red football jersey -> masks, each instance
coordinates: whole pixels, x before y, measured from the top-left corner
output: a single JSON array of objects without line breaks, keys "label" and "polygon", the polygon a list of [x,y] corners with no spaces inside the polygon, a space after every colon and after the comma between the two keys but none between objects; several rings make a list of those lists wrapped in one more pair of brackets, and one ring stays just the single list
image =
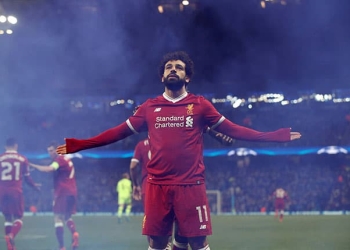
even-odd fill
[{"label": "red football jersey", "polygon": [[151,159],[147,167],[148,177],[149,182],[157,184],[177,185],[198,184],[204,182],[203,145],[203,130],[207,126],[236,139],[254,141],[286,142],[291,140],[290,128],[282,128],[275,131],[267,132],[261,132],[237,125],[226,119],[220,114],[208,100],[201,96],[196,96],[187,92],[176,98],[171,98],[164,94],[153,99],[150,99],[143,103],[133,116],[129,118],[126,122],[107,130],[96,136],[88,139],[81,140],[73,138],[66,138],[66,153],[73,153],[82,150],[106,145],[120,140],[125,138],[133,133],[148,130],[151,156]]},{"label": "red football jersey", "polygon": [[22,183],[23,175],[29,175],[28,161],[26,157],[18,153],[14,150],[7,150],[6,152],[0,155],[0,170],[1,174],[0,181],[0,189],[4,192],[13,190],[14,191],[22,192]]},{"label": "red football jersey", "polygon": [[68,195],[77,195],[77,190],[75,176],[75,171],[73,163],[70,159],[64,156],[60,155],[52,162],[51,166],[54,166],[58,164],[58,168],[54,172],[54,192],[55,196]]},{"label": "red football jersey", "polygon": [[128,127],[135,132],[139,132],[146,126],[149,134],[151,158],[147,168],[149,182],[160,184],[198,184],[204,182],[204,172],[203,157],[202,153],[203,149],[203,133],[204,129],[207,125],[210,127],[218,125],[225,119],[213,106],[210,102],[203,97],[194,95],[190,93],[187,93],[175,99],[170,98],[164,94],[153,99],[150,99],[143,103],[133,116],[127,120]]},{"label": "red football jersey", "polygon": [[151,155],[149,143],[148,139],[146,139],[139,142],[138,143],[135,148],[134,153],[132,160],[138,162],[141,167],[141,172],[142,190],[144,190],[144,183],[146,179],[147,175],[147,171],[146,167],[151,157]]}]

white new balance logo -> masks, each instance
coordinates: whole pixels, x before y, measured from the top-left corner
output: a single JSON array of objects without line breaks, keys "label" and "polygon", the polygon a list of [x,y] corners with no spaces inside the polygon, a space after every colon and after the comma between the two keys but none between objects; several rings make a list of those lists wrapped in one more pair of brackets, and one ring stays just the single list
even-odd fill
[{"label": "white new balance logo", "polygon": [[156,112],[162,111],[161,110],[161,108],[157,108],[153,111]]},{"label": "white new balance logo", "polygon": [[189,117],[186,117],[186,127],[193,127],[193,118],[191,116],[187,116]]},{"label": "white new balance logo", "polygon": [[199,227],[200,231],[202,229],[206,229],[206,225],[200,225],[200,229]]}]

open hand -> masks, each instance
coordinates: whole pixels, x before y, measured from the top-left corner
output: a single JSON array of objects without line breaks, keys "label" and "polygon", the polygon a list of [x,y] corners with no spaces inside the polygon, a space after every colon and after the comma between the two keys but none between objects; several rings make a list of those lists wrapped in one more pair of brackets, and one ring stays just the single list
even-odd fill
[{"label": "open hand", "polygon": [[138,201],[141,200],[142,196],[141,198],[141,187],[139,186],[134,186],[133,189],[133,198]]},{"label": "open hand", "polygon": [[298,132],[290,132],[290,139],[293,140],[300,139],[301,138],[301,134]]},{"label": "open hand", "polygon": [[56,153],[62,155],[63,154],[67,154],[67,151],[66,144],[62,144],[64,145],[59,145],[56,149]]}]

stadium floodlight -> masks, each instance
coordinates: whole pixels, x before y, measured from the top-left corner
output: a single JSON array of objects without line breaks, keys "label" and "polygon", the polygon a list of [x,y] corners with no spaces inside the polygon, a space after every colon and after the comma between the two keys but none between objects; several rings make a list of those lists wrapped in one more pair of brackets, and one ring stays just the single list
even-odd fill
[{"label": "stadium floodlight", "polygon": [[283,94],[273,93],[267,93],[269,94],[265,94],[261,95],[261,98],[264,102],[269,103],[276,103],[280,102],[284,100],[284,96]]},{"label": "stadium floodlight", "polygon": [[158,2],[157,8],[158,12],[158,13],[162,14],[165,13],[189,11],[193,11],[197,10],[198,6],[198,1],[200,0],[157,0]]},{"label": "stadium floodlight", "polygon": [[7,18],[8,22],[12,24],[16,24],[17,22],[17,18],[13,16],[8,16]]},{"label": "stadium floodlight", "polygon": [[6,33],[10,35],[11,34],[14,32],[10,29],[8,29],[7,28]]},{"label": "stadium floodlight", "polygon": [[241,99],[237,99],[232,105],[233,108],[237,108],[242,104],[242,100]]},{"label": "stadium floodlight", "polygon": [[2,34],[6,33],[2,30],[0,30],[0,35],[4,35]]},{"label": "stadium floodlight", "polygon": [[0,23],[5,23],[7,20],[6,16],[2,15],[0,15]]}]

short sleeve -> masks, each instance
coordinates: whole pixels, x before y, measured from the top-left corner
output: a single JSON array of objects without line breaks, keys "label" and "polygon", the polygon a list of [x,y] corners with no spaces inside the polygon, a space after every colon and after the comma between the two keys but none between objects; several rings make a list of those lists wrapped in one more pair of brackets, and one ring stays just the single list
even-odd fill
[{"label": "short sleeve", "polygon": [[220,114],[216,109],[208,100],[203,97],[201,97],[200,100],[201,106],[203,110],[203,114],[204,120],[206,125],[213,129],[222,123],[225,119],[225,117]]},{"label": "short sleeve", "polygon": [[143,131],[147,131],[146,115],[147,107],[147,100],[146,102],[139,106],[139,107],[135,112],[126,122],[128,126],[134,133],[138,133]]}]

